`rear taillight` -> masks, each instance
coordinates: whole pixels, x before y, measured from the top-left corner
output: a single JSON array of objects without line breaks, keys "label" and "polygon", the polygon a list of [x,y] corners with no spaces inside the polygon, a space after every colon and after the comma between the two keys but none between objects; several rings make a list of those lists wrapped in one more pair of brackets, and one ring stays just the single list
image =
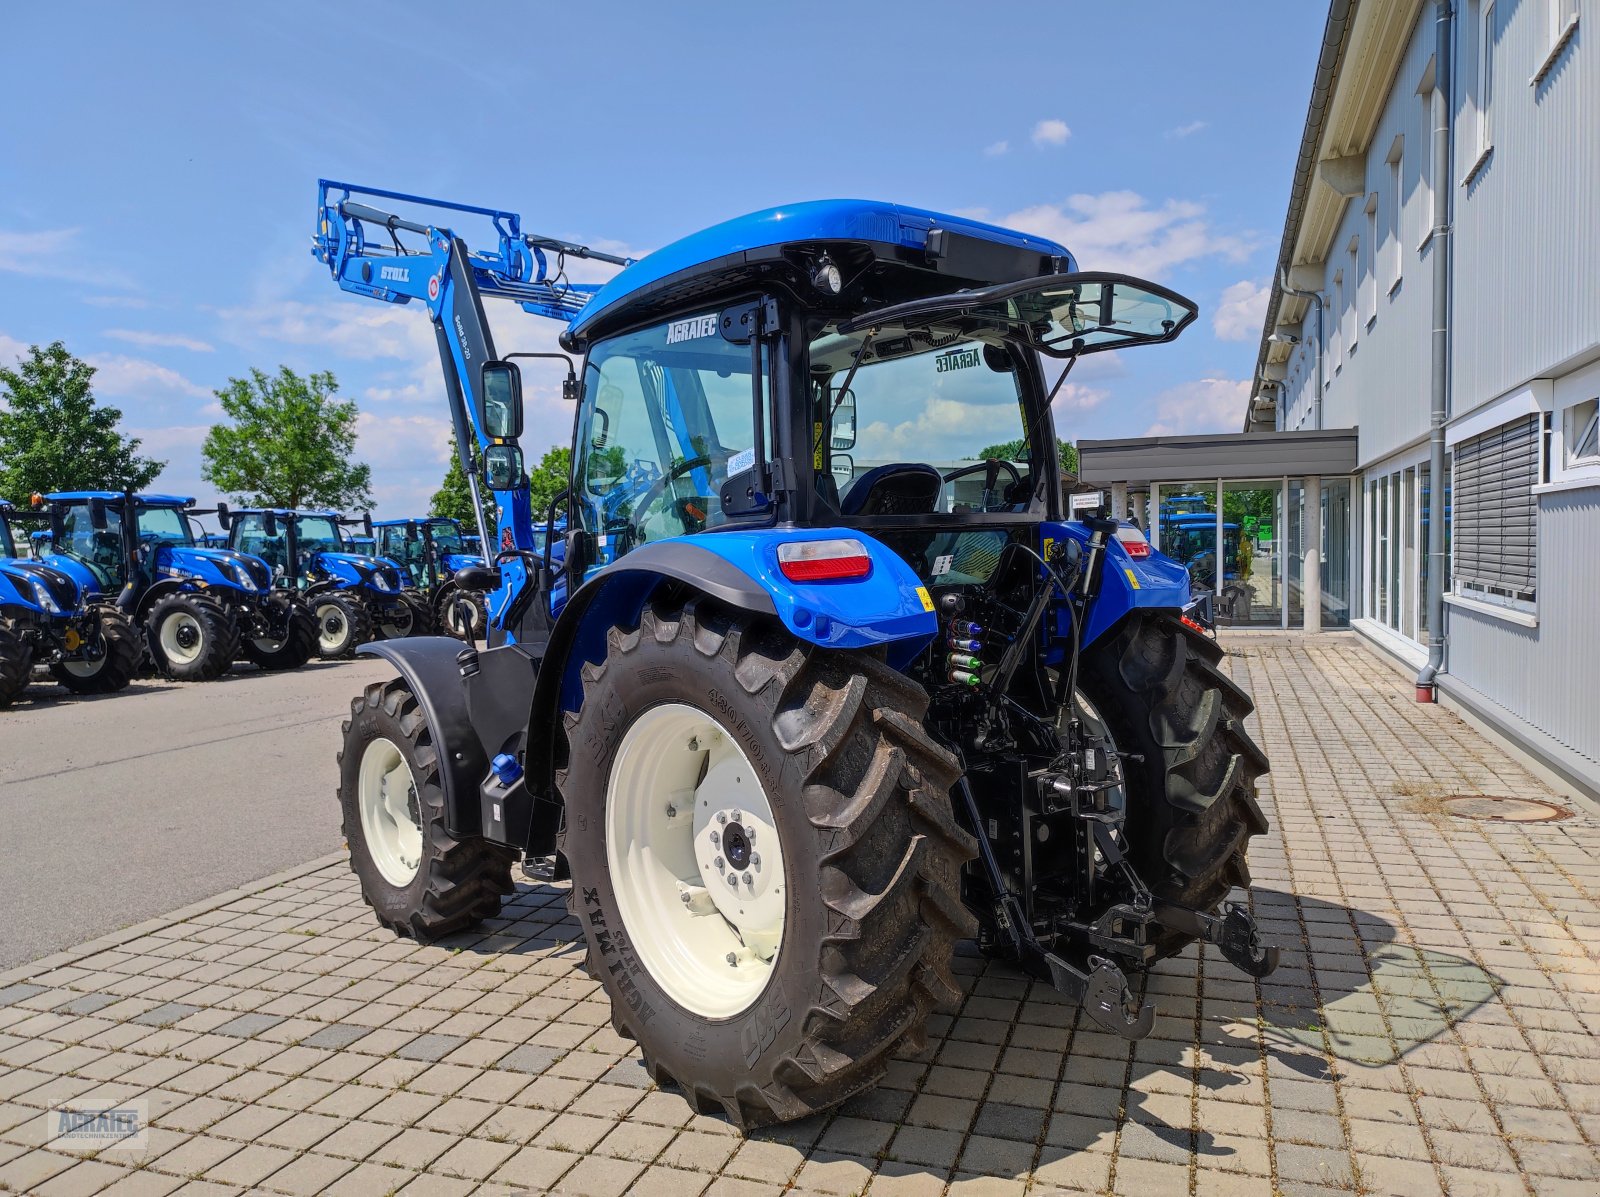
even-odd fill
[{"label": "rear taillight", "polygon": [[789,580],[799,582],[846,580],[866,577],[871,572],[871,559],[864,542],[851,538],[789,542],[778,546],[779,571]]},{"label": "rear taillight", "polygon": [[1142,530],[1136,527],[1123,525],[1117,528],[1116,536],[1129,556],[1135,559],[1141,559],[1148,558],[1151,554],[1151,548]]}]

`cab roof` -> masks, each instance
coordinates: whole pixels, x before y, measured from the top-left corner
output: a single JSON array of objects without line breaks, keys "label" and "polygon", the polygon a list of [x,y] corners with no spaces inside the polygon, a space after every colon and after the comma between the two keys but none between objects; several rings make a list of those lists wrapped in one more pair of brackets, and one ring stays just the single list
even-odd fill
[{"label": "cab roof", "polygon": [[401,518],[373,521],[373,528],[399,526],[403,526],[414,523],[418,524],[427,523],[448,523],[459,524],[459,521],[451,517],[429,516]]},{"label": "cab roof", "polygon": [[339,512],[329,510],[244,507],[231,509],[231,515],[263,514],[269,512],[279,517],[294,516],[327,517],[337,521],[343,518]]},{"label": "cab roof", "polygon": [[[831,198],[771,208],[710,226],[672,243],[627,266],[599,289],[571,323],[561,339],[569,349],[579,348],[602,332],[682,304],[695,296],[758,277],[786,259],[795,266],[826,250],[836,257],[845,251],[946,276],[944,283],[925,289],[930,294],[974,284],[1006,282],[1077,269],[1068,249],[1053,241],[963,217],[879,201]],[[845,262],[838,262],[849,280],[852,273]]]},{"label": "cab roof", "polygon": [[[70,502],[97,499],[109,502],[122,500],[124,496],[123,492],[85,490],[56,492],[49,493],[44,496],[47,500]],[[136,501],[147,506],[167,506],[184,507],[192,505],[196,500],[192,497],[160,494],[140,493],[133,496]]]}]

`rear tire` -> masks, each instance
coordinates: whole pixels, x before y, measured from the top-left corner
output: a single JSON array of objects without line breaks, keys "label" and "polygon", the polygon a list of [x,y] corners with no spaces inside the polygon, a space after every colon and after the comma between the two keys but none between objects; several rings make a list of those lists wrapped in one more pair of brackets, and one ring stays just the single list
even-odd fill
[{"label": "rear tire", "polygon": [[375,629],[379,637],[386,640],[428,635],[432,634],[434,623],[432,610],[425,600],[409,592],[400,592],[387,609],[379,608],[374,610]]},{"label": "rear tire", "polygon": [[216,679],[230,670],[237,649],[238,629],[232,616],[220,603],[206,595],[192,592],[177,592],[158,599],[146,617],[147,638],[150,652],[159,670],[174,681],[207,681]]},{"label": "rear tire", "polygon": [[[589,968],[607,990],[617,1033],[637,1040],[653,1080],[678,1083],[698,1112],[722,1112],[741,1129],[800,1118],[830,1107],[877,1083],[894,1051],[920,1049],[928,1012],[960,998],[949,969],[954,944],[977,926],[960,899],[960,872],[977,845],[953,820],[949,791],[959,767],[923,730],[926,692],[872,655],[803,645],[774,622],[756,622],[699,598],[682,607],[661,603],[645,609],[638,629],[608,631],[605,662],[583,666],[583,705],[565,719],[568,760],[555,779],[567,806],[558,844],[573,876],[569,902],[587,937]],[[751,846],[780,860],[786,888],[777,938],[752,939],[718,909],[697,915],[728,876],[692,859],[706,830],[646,826],[672,800],[675,820],[700,811],[709,790],[718,803],[757,800],[773,822]],[[701,735],[658,743],[648,737],[664,711],[704,723],[710,746],[698,766],[672,761],[673,749],[700,756]],[[674,878],[662,874],[655,887],[671,895],[661,915],[636,879],[645,869],[706,879],[702,889],[671,894]],[[723,947],[736,959],[729,969],[766,968],[755,986],[727,985]],[[651,797],[642,820],[624,819],[641,786]],[[668,867],[676,836],[685,836],[690,858]],[[754,778],[729,778],[722,769],[741,760]],[[705,1000],[693,998],[695,977],[704,978]],[[723,832],[749,817],[735,808]],[[733,906],[746,895],[735,877]],[[734,861],[732,834],[721,849]]]},{"label": "rear tire", "polygon": [[[1224,652],[1214,641],[1187,628],[1172,614],[1134,613],[1112,634],[1084,651],[1079,685],[1105,720],[1120,751],[1144,756],[1143,762],[1126,761],[1124,775],[1128,806],[1124,830],[1134,867],[1157,898],[1213,913],[1232,888],[1249,886],[1246,856],[1249,838],[1269,830],[1256,799],[1256,782],[1268,769],[1267,758],[1245,730],[1244,721],[1254,708],[1249,696],[1217,668]],[[1180,952],[1193,938],[1164,928],[1153,937],[1159,959]]]},{"label": "rear tire", "polygon": [[100,654],[95,660],[58,661],[50,665],[50,672],[57,682],[74,693],[87,694],[111,693],[125,688],[139,671],[144,648],[138,633],[122,612],[110,607],[101,607],[98,612],[98,631]]},{"label": "rear tire", "polygon": [[481,838],[457,839],[446,830],[444,797],[439,778],[438,747],[417,699],[403,680],[372,684],[351,705],[352,718],[343,724],[344,744],[338,755],[343,831],[349,846],[351,869],[360,880],[363,896],[381,923],[396,934],[426,941],[450,934],[499,913],[502,896],[515,892],[510,870],[517,853]]},{"label": "rear tire", "polygon": [[3,623],[0,623],[0,708],[8,706],[18,698],[31,681],[32,650],[28,642]]},{"label": "rear tire", "polygon": [[262,614],[273,632],[282,634],[254,637],[244,634],[241,643],[242,657],[265,670],[273,671],[295,669],[306,664],[317,649],[317,623],[308,610],[286,595],[275,594],[265,597]]},{"label": "rear tire", "polygon": [[488,617],[485,595],[480,591],[467,591],[451,586],[440,594],[435,607],[436,625],[440,632],[470,643],[485,639]]},{"label": "rear tire", "polygon": [[339,659],[352,656],[359,645],[373,639],[372,615],[364,600],[354,594],[342,591],[328,591],[309,600],[317,634],[316,654],[323,659]]}]

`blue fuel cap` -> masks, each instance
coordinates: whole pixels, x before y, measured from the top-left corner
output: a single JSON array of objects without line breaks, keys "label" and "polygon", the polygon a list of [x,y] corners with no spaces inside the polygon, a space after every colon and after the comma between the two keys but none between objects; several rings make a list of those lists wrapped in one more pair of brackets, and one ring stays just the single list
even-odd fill
[{"label": "blue fuel cap", "polygon": [[509,754],[502,753],[496,756],[491,763],[491,770],[499,782],[503,785],[511,785],[520,779],[523,775],[523,768],[516,758]]}]

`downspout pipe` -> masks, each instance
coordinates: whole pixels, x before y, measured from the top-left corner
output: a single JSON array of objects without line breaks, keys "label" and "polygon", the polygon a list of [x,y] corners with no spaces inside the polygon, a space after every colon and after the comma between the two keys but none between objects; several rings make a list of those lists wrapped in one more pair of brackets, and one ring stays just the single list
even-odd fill
[{"label": "downspout pipe", "polygon": [[1444,665],[1445,638],[1444,629],[1445,518],[1446,423],[1448,418],[1450,329],[1450,217],[1453,188],[1451,184],[1452,34],[1453,12],[1450,0],[1435,0],[1436,43],[1434,92],[1432,102],[1433,126],[1431,143],[1433,180],[1432,280],[1431,391],[1429,458],[1430,477],[1428,542],[1429,573],[1425,598],[1429,625],[1428,660],[1415,681],[1418,702],[1437,702],[1437,677]]},{"label": "downspout pipe", "polygon": [[1324,389],[1323,364],[1325,340],[1324,317],[1324,301],[1320,292],[1296,290],[1289,286],[1287,268],[1280,270],[1280,290],[1285,294],[1308,300],[1315,305],[1317,320],[1317,333],[1315,367],[1315,390],[1313,408],[1315,430],[1323,430],[1323,395]]}]

